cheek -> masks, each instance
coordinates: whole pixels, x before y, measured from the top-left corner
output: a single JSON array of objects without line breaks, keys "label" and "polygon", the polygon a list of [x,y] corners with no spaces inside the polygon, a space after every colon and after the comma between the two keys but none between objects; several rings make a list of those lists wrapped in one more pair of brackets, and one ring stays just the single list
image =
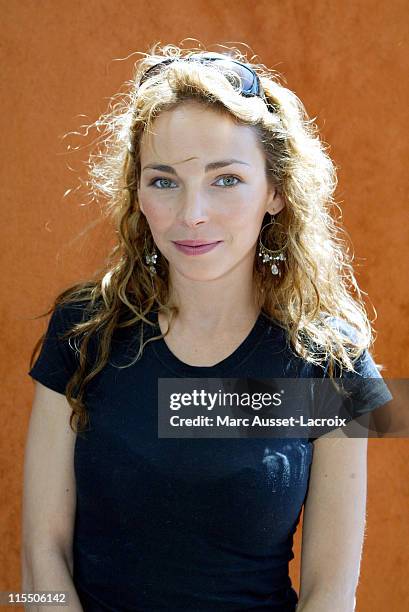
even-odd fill
[{"label": "cheek", "polygon": [[242,237],[247,237],[248,242],[252,240],[258,235],[262,222],[264,214],[262,207],[253,202],[252,202],[250,206],[248,201],[237,206],[237,207],[229,211],[229,214],[225,217],[229,227],[232,229],[232,235],[239,235]]},{"label": "cheek", "polygon": [[172,208],[163,202],[158,202],[158,199],[144,195],[140,195],[140,202],[141,208],[152,230],[160,231],[168,226],[172,222],[173,216]]}]

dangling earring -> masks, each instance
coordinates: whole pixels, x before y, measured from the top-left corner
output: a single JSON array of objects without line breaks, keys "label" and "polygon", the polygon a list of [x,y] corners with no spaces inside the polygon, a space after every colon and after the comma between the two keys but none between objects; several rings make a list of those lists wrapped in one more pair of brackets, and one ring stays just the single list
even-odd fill
[{"label": "dangling earring", "polygon": [[284,251],[287,245],[286,245],[281,249],[275,250],[271,250],[266,247],[262,244],[261,236],[264,229],[270,225],[283,225],[275,222],[275,217],[270,212],[271,221],[264,226],[260,232],[259,239],[259,256],[263,258],[261,263],[272,262],[271,267],[271,273],[274,275],[279,275],[281,278],[281,270],[279,266],[279,261],[286,261],[286,258],[284,254]]},{"label": "dangling earring", "polygon": [[145,260],[149,267],[149,269],[150,273],[154,275],[158,272],[157,271],[155,266],[158,255],[156,251],[155,244],[153,247],[153,251],[150,253],[148,253],[146,245],[146,232],[145,234]]}]

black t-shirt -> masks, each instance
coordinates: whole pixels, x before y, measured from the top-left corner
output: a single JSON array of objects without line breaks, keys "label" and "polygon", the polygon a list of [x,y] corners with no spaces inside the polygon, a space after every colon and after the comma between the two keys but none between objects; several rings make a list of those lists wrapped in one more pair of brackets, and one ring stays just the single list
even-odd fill
[{"label": "black t-shirt", "polygon": [[[85,400],[90,416],[90,429],[76,439],[74,459],[77,499],[73,546],[74,562],[74,583],[86,612],[114,611],[118,612],[235,611],[259,611],[294,612],[298,598],[289,578],[289,562],[293,557],[293,539],[308,490],[313,444],[311,439],[175,438],[158,438],[157,388],[158,378],[322,377],[323,371],[299,358],[290,350],[285,332],[262,313],[250,333],[234,352],[215,366],[199,367],[185,364],[172,353],[163,339],[148,343],[140,360],[128,367],[139,347],[137,327],[115,330],[109,363],[86,387]],[[29,375],[61,394],[78,363],[74,342],[62,341],[57,338],[82,317],[83,305],[58,307],[51,317],[42,350]],[[372,378],[381,376],[367,350],[359,361],[359,375]],[[393,398],[385,384],[366,404],[369,411]],[[156,315],[149,315],[157,330],[146,329],[145,336],[160,334]]]}]

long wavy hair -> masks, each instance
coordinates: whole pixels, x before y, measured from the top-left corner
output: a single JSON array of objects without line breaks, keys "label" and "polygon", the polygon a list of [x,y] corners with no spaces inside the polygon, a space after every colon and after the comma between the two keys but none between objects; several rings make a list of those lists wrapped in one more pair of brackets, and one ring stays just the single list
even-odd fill
[{"label": "long wavy hair", "polygon": [[[327,370],[329,377],[334,378],[336,369],[354,371],[354,361],[373,344],[375,334],[365,309],[361,291],[355,279],[346,232],[332,214],[332,208],[339,208],[333,197],[337,184],[336,167],[327,152],[327,146],[319,136],[317,127],[294,92],[283,85],[280,74],[260,63],[251,62],[237,47],[230,47],[223,53],[228,57],[248,64],[257,72],[272,112],[260,97],[242,97],[239,87],[223,68],[183,61],[187,57],[205,49],[196,47],[184,48],[156,43],[134,65],[134,74],[123,91],[113,96],[106,111],[92,125],[100,133],[96,147],[87,160],[89,194],[105,202],[105,210],[115,229],[116,244],[106,258],[104,267],[89,280],[73,285],[58,295],[52,307],[40,316],[47,316],[59,305],[84,302],[87,315],[64,334],[64,339],[74,338],[78,359],[78,367],[66,386],[66,397],[72,409],[69,426],[78,433],[85,429],[89,418],[84,399],[84,387],[107,364],[114,329],[143,323],[154,326],[147,316],[151,311],[160,310],[168,314],[170,325],[179,308],[170,302],[168,261],[161,256],[157,273],[152,275],[143,257],[155,247],[148,223],[139,208],[137,193],[140,177],[140,145],[142,137],[160,113],[174,108],[184,101],[193,99],[210,108],[226,114],[239,124],[252,126],[265,153],[267,177],[284,198],[285,206],[276,216],[277,224],[271,225],[263,232],[263,244],[272,250],[285,247],[286,257],[281,276],[276,276],[255,256],[254,277],[259,307],[286,331],[290,346],[296,355]],[[141,77],[148,68],[167,57],[182,61],[174,61],[140,85]],[[98,333],[98,356],[90,369],[87,357],[90,338]],[[354,334],[346,334],[332,323],[334,317],[340,318],[353,328]],[[137,361],[147,343],[166,336],[168,332],[144,340],[141,332]],[[31,367],[45,337],[45,333],[35,345],[30,362]]]}]

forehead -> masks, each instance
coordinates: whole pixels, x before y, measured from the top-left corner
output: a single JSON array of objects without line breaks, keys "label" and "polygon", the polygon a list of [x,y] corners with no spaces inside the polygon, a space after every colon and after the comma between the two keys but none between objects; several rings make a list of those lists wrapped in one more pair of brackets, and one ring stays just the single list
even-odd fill
[{"label": "forehead", "polygon": [[220,156],[243,159],[251,164],[264,163],[264,155],[256,132],[251,126],[238,123],[232,116],[216,108],[211,108],[195,101],[188,101],[180,104],[173,109],[162,112],[153,122],[149,131],[144,133],[141,142],[140,152],[141,162],[146,163],[157,161],[169,162],[190,157],[198,157],[203,160],[212,158],[216,155]]}]

